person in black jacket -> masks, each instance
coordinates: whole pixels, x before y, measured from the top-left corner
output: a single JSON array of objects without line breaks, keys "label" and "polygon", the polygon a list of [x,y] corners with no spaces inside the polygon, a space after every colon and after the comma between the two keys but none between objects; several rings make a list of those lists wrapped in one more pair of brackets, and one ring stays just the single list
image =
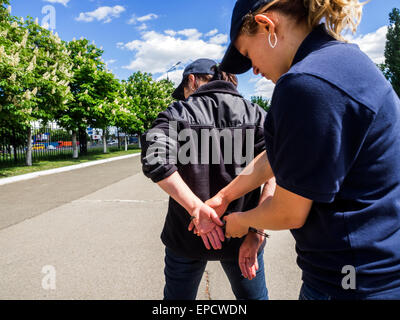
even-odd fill
[{"label": "person in black jacket", "polygon": [[[172,96],[178,100],[158,115],[151,129],[142,136],[142,162],[144,174],[170,195],[168,211],[161,239],[165,246],[165,275],[164,300],[194,300],[208,260],[219,260],[230,281],[234,293],[237,299],[268,300],[268,292],[265,281],[263,257],[263,250],[266,242],[263,236],[253,232],[242,239],[224,239],[223,223],[216,211],[204,203],[232,181],[254,158],[265,150],[263,129],[266,113],[261,107],[246,100],[237,92],[237,77],[220,71],[215,61],[207,59],[199,59],[185,68],[182,82]],[[260,187],[232,203],[226,212],[246,211],[255,208],[260,201]],[[262,200],[274,194],[274,180],[265,184]]]}]

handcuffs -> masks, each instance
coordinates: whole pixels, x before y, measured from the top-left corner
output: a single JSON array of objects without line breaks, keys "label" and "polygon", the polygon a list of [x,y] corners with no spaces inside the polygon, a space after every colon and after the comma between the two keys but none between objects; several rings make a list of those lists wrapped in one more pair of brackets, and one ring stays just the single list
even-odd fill
[{"label": "handcuffs", "polygon": [[[249,232],[255,233],[259,235],[266,237],[264,238],[269,238],[270,236],[266,233],[264,232],[251,227],[249,228]],[[223,224],[222,229],[224,232],[225,234],[226,228],[226,221],[223,221]],[[191,216],[190,218],[190,222],[192,222],[192,221],[197,218],[195,216]]]}]

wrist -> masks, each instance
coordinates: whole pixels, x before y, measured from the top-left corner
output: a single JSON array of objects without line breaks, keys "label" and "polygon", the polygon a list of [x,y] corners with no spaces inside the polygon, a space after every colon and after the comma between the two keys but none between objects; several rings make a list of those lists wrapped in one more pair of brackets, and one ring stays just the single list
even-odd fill
[{"label": "wrist", "polygon": [[204,204],[199,198],[195,198],[189,205],[186,209],[188,212],[190,216],[196,216],[198,211],[199,211],[199,208]]},{"label": "wrist", "polygon": [[259,249],[264,241],[265,237],[255,233],[251,232],[249,232],[246,237],[245,240],[247,243],[251,244],[258,249]]},{"label": "wrist", "polygon": [[237,219],[237,223],[244,228],[249,229],[250,227],[250,226],[247,221],[245,212],[240,212],[239,214],[238,212]]},{"label": "wrist", "polygon": [[231,196],[231,193],[226,190],[225,191],[225,188],[218,192],[218,197],[220,197],[221,201],[227,206],[234,200]]}]

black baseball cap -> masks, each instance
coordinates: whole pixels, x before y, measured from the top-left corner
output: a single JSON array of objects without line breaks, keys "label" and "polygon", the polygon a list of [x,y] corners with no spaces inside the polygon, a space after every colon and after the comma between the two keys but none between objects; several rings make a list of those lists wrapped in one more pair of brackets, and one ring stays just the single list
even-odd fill
[{"label": "black baseball cap", "polygon": [[238,51],[234,45],[235,40],[238,36],[244,21],[243,20],[246,15],[250,13],[254,12],[262,6],[266,5],[274,0],[237,0],[236,4],[234,8],[231,22],[230,37],[231,42],[221,63],[220,67],[223,71],[234,74],[241,74],[247,72],[252,66],[251,60],[244,56]]},{"label": "black baseball cap", "polygon": [[[189,75],[192,74],[205,74],[214,75],[215,73],[214,69],[212,68],[218,64],[214,60],[208,59],[198,59],[187,66],[184,70],[182,79],[184,79]],[[180,84],[175,90],[172,95],[173,98],[179,100],[185,100],[184,93],[184,87],[183,80]]]}]

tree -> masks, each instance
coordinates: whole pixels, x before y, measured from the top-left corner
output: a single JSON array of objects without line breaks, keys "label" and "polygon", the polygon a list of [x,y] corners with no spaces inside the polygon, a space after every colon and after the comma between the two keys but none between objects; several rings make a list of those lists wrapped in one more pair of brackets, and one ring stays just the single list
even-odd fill
[{"label": "tree", "polygon": [[139,71],[129,77],[126,83],[126,93],[131,99],[133,104],[130,107],[136,115],[135,120],[130,126],[139,134],[143,133],[147,130],[150,129],[152,124],[160,112],[164,111],[173,101],[171,95],[174,89],[171,81],[166,80],[154,81],[151,74],[143,73]]},{"label": "tree", "polygon": [[270,100],[262,97],[263,96],[255,96],[251,97],[251,102],[257,104],[266,111],[268,112],[270,108],[271,104],[270,105]]},{"label": "tree", "polygon": [[77,137],[79,131],[86,131],[88,125],[96,122],[96,117],[99,115],[98,108],[101,104],[98,97],[100,93],[98,92],[99,88],[96,84],[98,83],[103,71],[105,70],[105,65],[101,59],[103,50],[90,43],[87,39],[82,38],[79,40],[74,39],[66,44],[67,50],[69,51],[73,76],[70,85],[70,89],[72,96],[67,109],[57,114],[56,119],[60,126],[68,130],[72,131],[73,158],[78,158]]},{"label": "tree", "polygon": [[38,18],[34,21],[30,18],[26,21],[22,18],[12,17],[9,10],[6,14],[2,9],[0,25],[0,121],[13,129],[18,128],[27,131],[27,149],[26,162],[28,166],[32,165],[31,148],[32,135],[31,130],[31,124],[34,120],[46,123],[54,119],[55,114],[65,109],[65,105],[70,97],[69,82],[72,76],[68,52],[58,36],[38,25]]},{"label": "tree", "polygon": [[119,94],[120,105],[113,113],[114,118],[113,122],[115,126],[123,131],[125,135],[124,139],[125,151],[128,151],[128,147],[127,134],[134,134],[140,132],[144,122],[139,121],[137,115],[140,111],[139,110],[139,101],[135,102],[132,96],[128,96],[127,91],[127,81],[122,81]]},{"label": "tree", "polygon": [[119,81],[115,79],[114,75],[106,70],[102,70],[95,72],[96,76],[92,84],[92,92],[88,93],[84,99],[85,105],[90,106],[92,113],[92,117],[89,121],[89,123],[92,127],[101,128],[103,129],[103,152],[107,154],[107,128],[116,124],[116,120],[115,116],[122,107],[125,102],[120,96],[121,90],[121,85]]},{"label": "tree", "polygon": [[389,15],[389,24],[388,28],[386,45],[385,50],[385,62],[380,66],[385,76],[391,83],[394,89],[400,98],[400,10],[395,7]]}]

